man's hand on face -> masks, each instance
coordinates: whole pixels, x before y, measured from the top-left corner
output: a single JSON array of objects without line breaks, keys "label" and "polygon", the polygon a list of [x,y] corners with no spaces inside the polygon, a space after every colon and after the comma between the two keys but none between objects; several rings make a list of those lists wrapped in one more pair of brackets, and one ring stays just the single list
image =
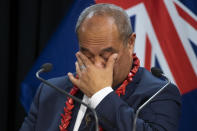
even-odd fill
[{"label": "man's hand on face", "polygon": [[114,64],[116,60],[117,56],[117,54],[113,54],[111,55],[106,63],[106,66],[102,68],[100,67],[95,66],[83,53],[79,52],[76,54],[77,60],[76,64],[75,62],[76,67],[76,71],[77,73],[79,78],[78,79],[74,77],[72,73],[68,73],[68,76],[72,83],[78,87],[83,93],[89,97],[90,97],[100,90],[108,86],[112,86],[113,78],[113,70]]}]

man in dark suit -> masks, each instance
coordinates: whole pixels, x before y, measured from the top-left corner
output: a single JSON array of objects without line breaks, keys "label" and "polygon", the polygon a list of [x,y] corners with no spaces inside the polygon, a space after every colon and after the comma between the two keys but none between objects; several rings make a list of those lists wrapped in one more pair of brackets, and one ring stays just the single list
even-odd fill
[{"label": "man in dark suit", "polygon": [[[122,8],[109,4],[96,4],[85,9],[81,14],[76,25],[76,31],[78,38],[80,51],[76,53],[77,60],[76,65],[76,75],[69,73],[65,76],[48,80],[58,87],[63,89],[80,98],[96,110],[99,120],[100,130],[119,131],[127,131],[132,130],[135,112],[143,103],[165,85],[166,81],[159,79],[143,68],[139,67],[139,60],[133,51],[134,47],[136,34],[132,32],[130,21],[128,16]],[[37,130],[41,131],[68,130],[95,130],[95,124],[94,119],[90,111],[85,107],[75,102],[70,98],[65,98],[49,87],[41,83],[33,102],[30,111],[21,128],[22,131]],[[179,91],[175,85],[170,84],[165,90],[142,109],[137,120],[137,131],[143,131],[162,130],[174,131],[178,129],[178,123],[180,115],[180,110],[181,104]]]}]

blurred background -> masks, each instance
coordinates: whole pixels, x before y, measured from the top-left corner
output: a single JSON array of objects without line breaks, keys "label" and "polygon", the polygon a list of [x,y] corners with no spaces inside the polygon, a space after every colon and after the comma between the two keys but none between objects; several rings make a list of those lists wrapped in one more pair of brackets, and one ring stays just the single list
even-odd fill
[{"label": "blurred background", "polygon": [[17,0],[13,1],[9,0],[0,0],[0,85],[0,131],[18,131],[30,107],[33,97],[40,82],[35,77],[35,73],[44,62],[52,62],[55,68],[49,73],[42,76],[47,79],[58,76],[64,75],[69,71],[74,72],[75,53],[78,49],[77,40],[74,30],[77,19],[81,11],[88,6],[97,3],[112,3],[120,6],[126,10],[131,19],[133,29],[137,35],[135,50],[141,61],[141,65],[150,70],[151,67],[156,66],[162,69],[167,76],[180,88],[183,103],[182,114],[180,121],[180,131],[197,131],[197,107],[196,103],[197,97],[197,1],[193,0],[188,1],[186,0],[118,0],[56,0]]},{"label": "blurred background", "polygon": [[0,64],[0,97],[1,95],[0,104],[0,131],[16,130],[20,127],[26,113],[20,101],[20,94],[21,83],[24,79],[27,74],[30,70],[38,57],[47,44],[50,38],[56,30],[58,26],[68,11],[68,10],[72,4],[73,0],[15,0],[0,0]]}]

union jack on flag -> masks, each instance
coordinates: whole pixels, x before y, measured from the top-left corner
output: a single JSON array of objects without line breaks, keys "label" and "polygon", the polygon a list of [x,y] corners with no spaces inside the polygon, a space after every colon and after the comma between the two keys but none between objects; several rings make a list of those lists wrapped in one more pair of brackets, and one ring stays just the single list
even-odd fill
[{"label": "union jack on flag", "polygon": [[21,101],[27,111],[28,111],[39,82],[33,77],[35,73],[44,62],[53,62],[55,69],[46,76],[49,78],[56,76],[65,75],[64,73],[71,71],[75,71],[74,66],[75,58],[73,54],[78,50],[77,41],[74,30],[77,19],[81,11],[88,6],[97,3],[111,3],[119,6],[126,10],[131,19],[133,28],[136,34],[135,51],[140,59],[141,65],[150,70],[151,67],[155,66],[160,67],[163,71],[171,80],[174,83],[178,86],[181,92],[183,105],[182,106],[182,114],[180,122],[180,131],[197,131],[197,103],[196,105],[197,97],[197,1],[195,0],[143,0],[76,0],[67,14],[49,42],[47,46],[21,85]]},{"label": "union jack on flag", "polygon": [[135,50],[141,62],[141,65],[149,69],[155,65],[160,67],[169,77],[173,82],[177,84],[180,90],[183,94],[191,91],[197,88],[197,58],[194,50],[192,46],[197,46],[197,16],[196,16],[180,2],[176,0],[132,0],[128,1],[124,0],[97,0],[96,3],[112,3],[120,6],[124,8],[130,17],[135,16],[135,30],[137,37],[136,39]]}]

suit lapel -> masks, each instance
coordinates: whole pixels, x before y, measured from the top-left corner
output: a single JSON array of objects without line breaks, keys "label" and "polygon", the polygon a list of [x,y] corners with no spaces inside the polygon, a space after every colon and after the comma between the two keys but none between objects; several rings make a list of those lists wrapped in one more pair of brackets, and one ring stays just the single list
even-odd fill
[{"label": "suit lapel", "polygon": [[[81,104],[75,101],[74,102],[74,107],[72,111],[72,118],[70,122],[70,124],[68,130],[71,131],[73,130],[77,116],[78,112],[80,108],[80,106]],[[79,90],[75,96],[82,100],[83,98],[83,93]]]}]

